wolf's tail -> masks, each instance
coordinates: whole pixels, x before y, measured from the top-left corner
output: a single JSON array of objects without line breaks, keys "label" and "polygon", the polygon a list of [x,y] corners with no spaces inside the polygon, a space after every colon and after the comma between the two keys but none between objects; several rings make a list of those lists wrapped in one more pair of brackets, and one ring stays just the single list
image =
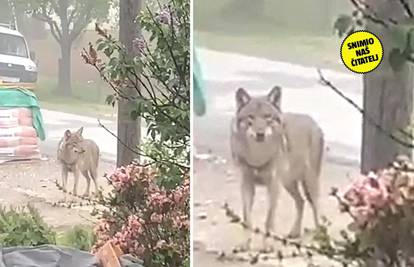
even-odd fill
[{"label": "wolf's tail", "polygon": [[99,161],[101,156],[101,152],[98,146],[95,144],[96,146],[96,154],[95,163],[96,165],[94,166],[98,167],[99,165]]},{"label": "wolf's tail", "polygon": [[315,171],[315,175],[320,176],[321,172],[322,164],[322,160],[324,149],[324,136],[322,130],[318,127],[316,131],[314,132],[312,136],[311,147],[310,154],[311,152],[311,160]]}]

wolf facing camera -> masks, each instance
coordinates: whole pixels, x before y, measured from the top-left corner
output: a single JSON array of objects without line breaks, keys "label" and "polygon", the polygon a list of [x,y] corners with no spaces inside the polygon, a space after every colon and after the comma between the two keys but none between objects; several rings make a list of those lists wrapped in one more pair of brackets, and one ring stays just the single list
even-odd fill
[{"label": "wolf facing camera", "polygon": [[95,193],[98,192],[97,171],[99,160],[99,148],[93,140],[85,139],[82,137],[83,127],[82,126],[79,130],[73,133],[69,130],[66,130],[63,137],[60,141],[58,146],[57,157],[62,165],[62,185],[64,192],[67,192],[67,181],[69,172],[73,173],[74,179],[73,195],[77,196],[77,191],[80,172],[85,177],[87,184],[84,196],[87,197],[90,193],[90,183],[92,178],[95,186]]},{"label": "wolf facing camera", "polygon": [[[231,147],[232,157],[241,172],[241,192],[243,211],[243,219],[245,226],[251,230],[252,226],[252,210],[256,186],[263,186],[267,189],[268,197],[268,207],[265,228],[266,233],[274,233],[274,223],[280,182],[294,200],[296,211],[296,217],[288,236],[290,238],[296,238],[300,237],[305,202],[298,187],[302,186],[305,197],[312,209],[315,227],[319,225],[319,209],[318,205],[321,167],[324,145],[323,132],[316,122],[308,115],[292,113],[284,113],[281,108],[282,89],[276,85],[266,96],[251,96],[242,88],[238,89],[235,96],[237,109],[235,117],[232,122],[231,131]],[[244,248],[249,250],[252,237],[248,237]]]}]

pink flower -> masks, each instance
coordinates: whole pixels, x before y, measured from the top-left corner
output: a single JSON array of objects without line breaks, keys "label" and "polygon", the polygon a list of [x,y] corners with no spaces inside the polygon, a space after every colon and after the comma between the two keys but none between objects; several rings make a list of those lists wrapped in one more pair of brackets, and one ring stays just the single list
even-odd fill
[{"label": "pink flower", "polygon": [[145,251],[145,247],[141,245],[137,245],[135,248],[135,252],[138,256],[142,256],[143,255]]},{"label": "pink flower", "polygon": [[[115,170],[111,175],[107,176],[110,183],[114,188],[112,194],[115,197],[120,196],[127,201],[135,204],[133,209],[126,210],[124,206],[120,207],[114,206],[114,210],[102,214],[105,220],[101,220],[94,229],[98,239],[93,249],[95,251],[104,245],[108,241],[118,244],[125,253],[129,253],[145,259],[149,253],[154,253],[153,249],[173,249],[173,246],[183,254],[188,253],[188,245],[185,240],[188,232],[190,223],[188,211],[188,202],[190,191],[189,176],[184,176],[184,184],[171,191],[158,187],[155,180],[155,170],[150,167],[144,167],[134,164],[125,167],[122,167]],[[126,211],[130,215],[123,221],[119,221],[114,219],[112,214],[120,214],[122,219]],[[127,194],[123,192],[128,189]],[[168,239],[171,244],[166,242]]]},{"label": "pink flower", "polygon": [[371,173],[366,177],[362,176],[350,185],[343,196],[344,200],[352,207],[366,206],[370,206],[378,208],[382,208],[386,207],[389,203],[390,198],[389,191],[387,185],[387,181],[383,180],[375,174]]},{"label": "pink flower", "polygon": [[362,196],[360,192],[359,188],[358,188],[351,186],[352,187],[348,188],[343,196],[343,197],[346,201],[348,205],[353,206],[358,206],[363,205],[363,201]]},{"label": "pink flower", "polygon": [[386,207],[389,203],[389,194],[387,189],[383,183],[376,181],[375,187],[371,186],[367,186],[363,188],[362,188],[361,192],[365,203],[366,203],[366,205],[378,208],[382,208]]},{"label": "pink flower", "polygon": [[398,195],[392,192],[395,192],[394,183],[396,173],[393,173],[391,169],[388,170],[383,170],[376,173],[371,172],[366,176],[360,176],[348,186],[343,195],[341,204],[344,212],[345,211],[349,212],[357,226],[361,228],[371,227],[380,221],[382,217],[391,216],[396,213],[396,206],[398,199]]},{"label": "pink flower", "polygon": [[181,191],[177,191],[173,193],[173,200],[176,204],[177,203],[181,201],[183,197],[183,193]]},{"label": "pink flower", "polygon": [[161,208],[164,204],[168,203],[172,202],[171,201],[164,192],[157,192],[150,194],[149,199],[149,205],[153,205],[153,206]]},{"label": "pink flower", "polygon": [[166,241],[164,240],[159,240],[156,245],[155,248],[157,249],[158,248],[162,248],[166,245]]},{"label": "pink flower", "polygon": [[153,213],[150,218],[151,222],[156,223],[161,223],[163,218],[163,216],[161,214]]},{"label": "pink flower", "polygon": [[350,210],[351,213],[355,221],[359,227],[364,227],[372,224],[375,218],[375,212],[372,208],[365,206],[360,206],[362,207],[357,207]]},{"label": "pink flower", "polygon": [[117,191],[125,191],[129,186],[133,184],[133,178],[131,175],[131,168],[129,167],[121,167],[115,170],[115,171],[109,178],[111,182]]},{"label": "pink flower", "polygon": [[171,14],[168,8],[166,7],[164,7],[160,12],[158,16],[158,20],[163,24],[169,24],[169,22],[171,19]]},{"label": "pink flower", "polygon": [[140,232],[142,231],[142,224],[140,223],[140,219],[135,215],[131,215],[128,219],[128,228],[133,231]]}]

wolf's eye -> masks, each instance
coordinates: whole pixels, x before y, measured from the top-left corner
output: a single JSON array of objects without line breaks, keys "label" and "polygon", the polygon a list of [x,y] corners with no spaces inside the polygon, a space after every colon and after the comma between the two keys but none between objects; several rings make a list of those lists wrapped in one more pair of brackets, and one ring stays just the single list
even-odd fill
[{"label": "wolf's eye", "polygon": [[265,118],[267,119],[266,120],[268,124],[281,124],[281,118],[278,116],[269,116]]},{"label": "wolf's eye", "polygon": [[264,118],[267,124],[270,125],[274,123],[274,119],[273,116],[269,115],[265,115]]},{"label": "wolf's eye", "polygon": [[247,122],[248,126],[252,126],[254,118],[254,116],[253,115],[249,115],[247,119]]},{"label": "wolf's eye", "polygon": [[279,116],[275,116],[277,117],[274,117],[274,119],[279,125],[281,122],[281,118]]}]

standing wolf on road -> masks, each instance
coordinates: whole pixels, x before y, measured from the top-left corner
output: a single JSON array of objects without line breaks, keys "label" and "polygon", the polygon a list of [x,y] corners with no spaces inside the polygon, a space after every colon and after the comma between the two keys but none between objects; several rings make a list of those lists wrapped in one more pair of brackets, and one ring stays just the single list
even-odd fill
[{"label": "standing wolf on road", "polygon": [[[279,189],[280,182],[294,200],[296,209],[296,218],[288,237],[295,238],[300,237],[304,208],[304,201],[299,190],[299,184],[303,187],[306,199],[312,207],[315,226],[319,224],[318,218],[319,214],[318,203],[320,183],[319,179],[324,145],[323,132],[316,122],[309,115],[281,112],[281,88],[276,86],[265,96],[252,97],[242,88],[238,89],[236,93],[237,112],[231,127],[231,146],[232,156],[241,171],[241,194],[243,203],[243,219],[248,231],[252,229],[252,221],[251,217],[256,185],[266,186],[269,204],[265,226],[266,233],[274,233],[275,210],[277,204]],[[246,249],[250,249],[251,237],[243,247]]]},{"label": "standing wolf on road", "polygon": [[62,165],[62,186],[65,193],[67,190],[67,183],[68,173],[72,172],[75,178],[73,190],[73,195],[77,195],[77,190],[80,172],[86,178],[87,184],[86,190],[83,196],[89,196],[90,188],[90,180],[93,179],[95,186],[95,193],[98,193],[97,175],[97,171],[99,160],[99,148],[95,142],[88,139],[84,139],[82,135],[83,129],[82,126],[79,130],[72,134],[70,130],[65,130],[64,136],[60,141],[58,146],[57,157]]}]

